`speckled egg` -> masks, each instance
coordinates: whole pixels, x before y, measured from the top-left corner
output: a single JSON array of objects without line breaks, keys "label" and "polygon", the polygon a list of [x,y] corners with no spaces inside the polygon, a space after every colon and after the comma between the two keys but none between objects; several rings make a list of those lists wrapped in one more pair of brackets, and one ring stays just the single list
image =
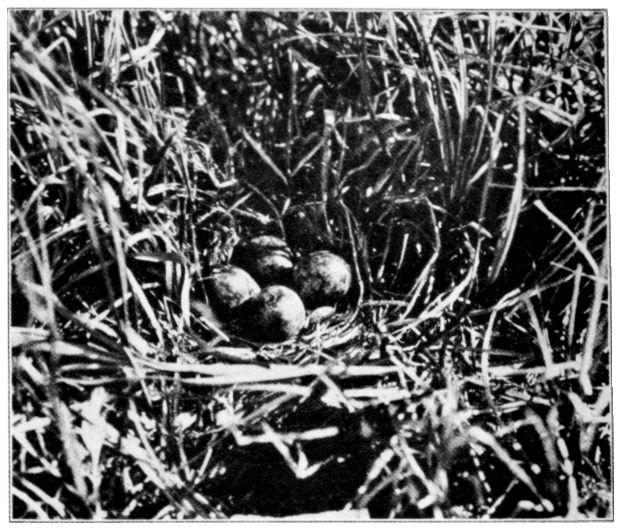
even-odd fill
[{"label": "speckled egg", "polygon": [[226,317],[230,315],[235,309],[251,298],[260,293],[260,287],[248,272],[236,266],[224,266],[217,269],[210,275],[201,281],[203,285],[210,304],[219,316]]},{"label": "speckled egg", "polygon": [[233,255],[233,262],[248,271],[260,285],[265,286],[276,284],[288,284],[291,280],[293,266],[291,250],[283,239],[269,235],[262,235],[253,238],[237,246]]},{"label": "speckled egg", "polygon": [[237,326],[239,330],[252,339],[262,342],[277,342],[296,337],[305,325],[306,313],[304,305],[300,297],[288,287],[280,285],[273,285],[265,288],[256,296],[248,300],[238,309]]},{"label": "speckled egg", "polygon": [[295,285],[306,306],[313,307],[333,303],[345,297],[351,287],[352,277],[351,268],[344,259],[328,251],[318,251],[309,254],[296,265],[293,272]]}]

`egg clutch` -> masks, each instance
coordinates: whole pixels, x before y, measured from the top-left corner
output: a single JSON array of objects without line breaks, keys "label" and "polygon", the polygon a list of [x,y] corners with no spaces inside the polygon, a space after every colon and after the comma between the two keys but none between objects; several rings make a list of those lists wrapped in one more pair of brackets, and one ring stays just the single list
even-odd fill
[{"label": "egg clutch", "polygon": [[201,281],[210,304],[218,317],[227,322],[234,331],[249,339],[261,342],[281,341],[295,337],[306,324],[306,310],[332,305],[345,298],[351,288],[352,276],[350,267],[345,260],[331,252],[324,250],[312,252],[297,260],[284,240],[271,235],[262,235],[240,243],[235,247],[230,264],[216,268],[212,273]]}]

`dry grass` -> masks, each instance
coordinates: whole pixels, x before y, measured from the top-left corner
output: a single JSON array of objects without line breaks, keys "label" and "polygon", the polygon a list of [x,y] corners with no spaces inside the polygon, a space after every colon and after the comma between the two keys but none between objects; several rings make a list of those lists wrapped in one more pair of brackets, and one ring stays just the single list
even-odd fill
[{"label": "dry grass", "polygon": [[[597,12],[546,13],[142,12],[110,11],[11,11],[10,121],[12,310],[12,514],[14,519],[185,519],[316,514],[320,518],[516,517],[603,518],[611,516],[611,443],[609,361],[604,15]],[[195,285],[213,267],[228,260],[236,241],[260,232],[284,236],[297,252],[329,247],[347,258],[356,274],[352,296],[330,320],[307,327],[296,340],[279,344],[255,345],[217,325]]]}]

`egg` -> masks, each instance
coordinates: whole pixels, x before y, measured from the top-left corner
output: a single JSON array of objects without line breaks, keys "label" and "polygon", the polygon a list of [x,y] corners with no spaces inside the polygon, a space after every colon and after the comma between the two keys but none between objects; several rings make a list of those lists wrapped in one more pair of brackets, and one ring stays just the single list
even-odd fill
[{"label": "egg", "polygon": [[262,342],[277,342],[296,337],[305,325],[306,313],[304,305],[298,294],[288,287],[280,285],[271,285],[261,290],[258,295],[246,301],[238,310],[236,326],[238,330],[250,338]]},{"label": "egg", "polygon": [[335,307],[331,306],[319,306],[313,310],[308,314],[307,321],[309,325],[315,325],[330,319],[336,312]]},{"label": "egg", "polygon": [[260,285],[265,286],[277,284],[288,284],[291,280],[293,266],[291,250],[284,240],[270,235],[262,235],[253,238],[237,246],[233,255],[233,262],[248,271]]},{"label": "egg", "polygon": [[293,272],[295,285],[301,297],[308,307],[313,307],[333,303],[345,297],[350,289],[352,280],[351,268],[344,259],[328,251],[323,250],[311,253],[296,264]]},{"label": "egg", "polygon": [[259,294],[261,288],[248,272],[236,266],[229,265],[218,268],[210,275],[201,281],[203,285],[210,304],[218,315],[225,317],[229,316],[232,312],[249,299]]}]

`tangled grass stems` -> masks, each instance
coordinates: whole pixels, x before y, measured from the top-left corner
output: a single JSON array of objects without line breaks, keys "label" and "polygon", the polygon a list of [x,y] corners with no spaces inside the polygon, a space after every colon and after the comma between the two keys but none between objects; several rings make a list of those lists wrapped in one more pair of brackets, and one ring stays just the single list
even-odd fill
[{"label": "tangled grass stems", "polygon": [[[16,10],[10,12],[10,163],[13,518],[202,519],[248,516],[336,516],[335,512],[382,518],[609,517],[611,482],[609,374],[607,181],[605,171],[605,15],[600,12],[283,12]],[[228,262],[237,242],[257,234],[281,235],[298,255],[327,248],[348,259],[354,273],[352,293],[326,321],[309,322],[297,338],[281,343],[253,344],[216,319],[197,284],[217,266]]]}]

